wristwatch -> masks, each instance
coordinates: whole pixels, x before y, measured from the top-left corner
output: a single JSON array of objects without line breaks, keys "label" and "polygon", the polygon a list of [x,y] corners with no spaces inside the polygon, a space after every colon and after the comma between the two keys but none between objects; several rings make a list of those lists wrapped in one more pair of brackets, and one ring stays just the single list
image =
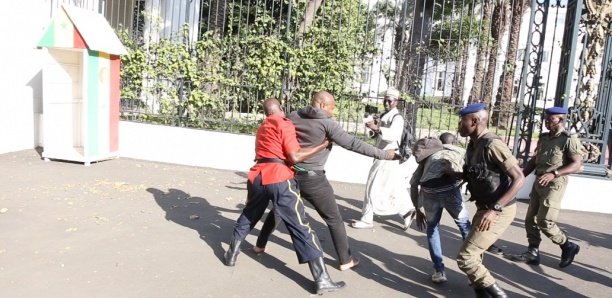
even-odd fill
[{"label": "wristwatch", "polygon": [[501,212],[502,210],[502,205],[498,203],[495,203],[494,207],[493,205],[493,210],[496,211]]},{"label": "wristwatch", "polygon": [[553,171],[553,173],[555,177],[556,178],[560,177],[560,174],[558,170],[554,170],[556,171]]}]

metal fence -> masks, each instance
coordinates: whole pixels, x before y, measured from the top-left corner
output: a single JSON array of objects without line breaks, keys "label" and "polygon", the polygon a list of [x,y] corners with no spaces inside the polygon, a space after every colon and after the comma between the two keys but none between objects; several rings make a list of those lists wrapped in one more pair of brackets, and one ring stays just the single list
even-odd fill
[{"label": "metal fence", "polygon": [[361,135],[365,132],[362,119],[367,112],[382,108],[382,97],[388,87],[393,86],[401,90],[406,115],[416,137],[436,135],[443,131],[457,131],[457,110],[469,102],[483,101],[491,107],[490,128],[503,137],[523,162],[531,155],[543,126],[540,117],[542,110],[556,104],[574,108],[567,127],[580,134],[585,145],[585,162],[605,168],[611,108],[610,75],[602,76],[610,67],[610,41],[605,55],[591,53],[591,48],[606,45],[605,36],[597,36],[599,27],[592,24],[609,24],[595,16],[594,1],[515,0],[511,1],[465,0],[303,0],[295,1],[273,0],[60,0],[52,2],[52,10],[64,2],[103,13],[129,50],[129,54],[122,57],[122,115],[123,119],[246,133],[252,133],[262,118],[261,105],[263,99],[273,96],[281,99],[289,111],[306,106],[313,91],[326,90],[335,95],[337,102],[336,119],[350,132]]}]

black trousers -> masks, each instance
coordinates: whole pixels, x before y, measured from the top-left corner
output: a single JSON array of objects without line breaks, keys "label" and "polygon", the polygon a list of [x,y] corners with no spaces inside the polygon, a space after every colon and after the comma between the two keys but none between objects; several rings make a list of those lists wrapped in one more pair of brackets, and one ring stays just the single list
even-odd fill
[{"label": "black trousers", "polygon": [[235,239],[241,241],[245,239],[248,234],[263,215],[270,201],[272,201],[274,210],[279,217],[285,224],[290,234],[299,263],[304,263],[313,260],[322,256],[322,252],[319,240],[307,221],[303,203],[300,197],[297,182],[293,179],[273,184],[265,185],[261,185],[261,176],[257,176],[251,184],[250,180],[247,184],[247,189],[248,193],[246,205],[236,223],[233,234]]},{"label": "black trousers", "polygon": [[[349,248],[346,228],[339,210],[335,197],[333,189],[326,177],[324,173],[316,175],[296,175],[296,180],[298,181],[301,195],[304,199],[312,204],[317,212],[321,216],[328,226],[336,252],[338,256],[340,264],[346,264],[351,261],[351,252]],[[257,240],[257,247],[265,247],[266,244],[278,221],[272,211],[267,217]]]}]

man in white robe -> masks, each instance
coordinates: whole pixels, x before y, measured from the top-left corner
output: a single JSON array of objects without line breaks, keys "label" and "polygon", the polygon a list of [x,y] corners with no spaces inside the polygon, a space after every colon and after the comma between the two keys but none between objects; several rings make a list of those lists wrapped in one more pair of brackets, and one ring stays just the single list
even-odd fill
[{"label": "man in white robe", "polygon": [[[415,216],[414,207],[411,201],[406,181],[406,168],[397,160],[374,160],[367,181],[361,219],[351,223],[351,227],[360,229],[373,228],[373,215],[389,215],[398,214],[404,219],[404,229],[407,229]],[[405,120],[398,110],[397,106],[400,93],[397,89],[390,87],[387,91],[383,102],[385,109],[379,120],[371,121],[365,124],[370,130],[370,137],[376,137],[376,147],[385,150],[398,148],[404,127]]]}]

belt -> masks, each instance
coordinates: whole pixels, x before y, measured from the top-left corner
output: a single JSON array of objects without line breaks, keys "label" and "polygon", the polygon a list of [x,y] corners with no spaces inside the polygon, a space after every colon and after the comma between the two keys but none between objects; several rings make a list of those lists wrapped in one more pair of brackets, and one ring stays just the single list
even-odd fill
[{"label": "belt", "polygon": [[254,160],[258,163],[275,163],[286,164],[285,161],[285,160],[277,158],[259,158],[261,159],[256,159]]},{"label": "belt", "polygon": [[[493,206],[494,206],[496,202],[486,203],[482,203],[476,202],[477,211],[478,210],[494,210]],[[504,206],[509,206],[516,203],[516,198],[514,198],[509,202]]]},{"label": "belt", "polygon": [[325,171],[323,170],[308,170],[306,171],[296,171],[296,173],[294,174],[301,176],[320,176],[325,174]]}]

